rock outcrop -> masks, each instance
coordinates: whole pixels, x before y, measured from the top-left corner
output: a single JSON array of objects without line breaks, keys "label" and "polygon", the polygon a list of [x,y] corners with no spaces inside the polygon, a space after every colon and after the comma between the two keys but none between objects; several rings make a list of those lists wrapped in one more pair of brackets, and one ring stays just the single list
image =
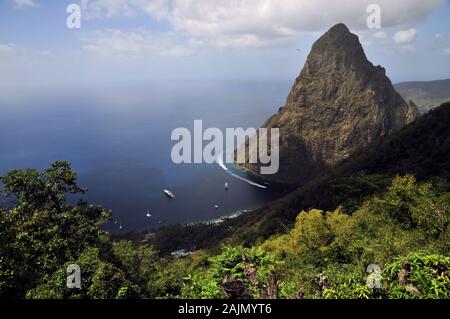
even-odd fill
[{"label": "rock outcrop", "polygon": [[[416,106],[408,103],[396,92],[383,67],[373,65],[367,58],[357,36],[351,33],[344,24],[337,24],[315,42],[303,69],[295,82],[284,106],[262,126],[265,128],[280,128],[280,171],[276,174],[263,177],[277,181],[299,184],[312,178],[325,169],[350,156],[357,150],[384,136],[403,127],[415,119],[419,114]],[[242,166],[259,175],[259,165],[248,163]],[[248,150],[255,153],[255,148]]]}]

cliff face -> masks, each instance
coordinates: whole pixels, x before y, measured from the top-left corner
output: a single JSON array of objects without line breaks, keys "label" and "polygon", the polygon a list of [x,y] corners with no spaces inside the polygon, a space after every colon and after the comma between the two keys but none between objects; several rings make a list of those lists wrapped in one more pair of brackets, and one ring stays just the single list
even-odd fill
[{"label": "cliff face", "polygon": [[[284,106],[262,126],[280,129],[280,171],[275,175],[267,175],[266,178],[284,182],[301,183],[311,178],[324,169],[348,157],[356,150],[383,136],[401,128],[415,119],[419,115],[416,105],[406,103],[396,91],[381,66],[375,66],[368,61],[357,36],[351,33],[343,23],[333,27],[318,40],[314,44],[303,69],[295,82]],[[259,171],[258,164],[246,164],[243,166],[258,175]]]}]

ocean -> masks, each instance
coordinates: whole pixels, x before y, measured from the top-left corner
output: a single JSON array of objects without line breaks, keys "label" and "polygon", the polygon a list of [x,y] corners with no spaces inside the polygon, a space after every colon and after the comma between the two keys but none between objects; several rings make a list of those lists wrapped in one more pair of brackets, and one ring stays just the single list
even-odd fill
[{"label": "ocean", "polygon": [[[171,141],[171,131],[179,126],[193,130],[194,120],[202,120],[205,128],[216,127],[221,129],[243,127],[258,127],[282,105],[290,85],[280,82],[222,81],[204,82],[153,84],[136,87],[97,88],[74,91],[37,93],[18,100],[0,101],[1,118],[0,131],[0,175],[17,168],[46,168],[55,160],[64,160],[72,163],[72,168],[77,171],[80,185],[88,188],[87,194],[72,199],[82,198],[93,204],[99,204],[112,210],[114,218],[119,223],[108,226],[112,232],[139,231],[163,225],[208,221],[240,211],[256,208],[283,196],[287,190],[283,187],[264,184],[266,188],[258,187],[259,182],[232,167],[215,164],[174,164],[171,159],[171,150],[175,142]],[[175,199],[170,199],[163,193],[163,189],[170,189],[175,195]],[[228,182],[228,190],[223,186]]]}]

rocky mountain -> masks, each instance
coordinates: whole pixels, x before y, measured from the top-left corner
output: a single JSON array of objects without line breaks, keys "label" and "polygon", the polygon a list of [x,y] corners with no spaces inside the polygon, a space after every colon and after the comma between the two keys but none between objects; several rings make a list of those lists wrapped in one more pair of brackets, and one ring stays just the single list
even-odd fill
[{"label": "rocky mountain", "polygon": [[412,100],[418,106],[420,113],[425,113],[434,108],[445,102],[450,101],[450,78],[445,80],[430,81],[420,82],[416,81],[412,82],[407,82],[399,83],[394,85],[395,89],[402,95],[404,99],[408,100]]},{"label": "rocky mountain", "polygon": [[[333,166],[340,161],[349,157],[352,153],[374,141],[403,127],[414,120],[418,115],[417,107],[412,103],[408,103],[396,92],[383,67],[373,65],[367,58],[357,36],[351,33],[344,24],[337,24],[315,42],[304,66],[295,82],[284,106],[263,125],[265,128],[280,128],[280,171],[276,174],[263,177],[278,181],[299,184],[312,178],[325,169]],[[259,165],[247,163],[243,167],[257,174],[259,173]],[[255,152],[255,148],[248,151]]]}]

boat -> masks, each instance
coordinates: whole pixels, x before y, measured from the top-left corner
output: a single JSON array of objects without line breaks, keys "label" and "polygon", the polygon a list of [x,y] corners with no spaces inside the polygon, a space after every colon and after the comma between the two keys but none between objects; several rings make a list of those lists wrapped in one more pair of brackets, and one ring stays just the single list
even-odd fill
[{"label": "boat", "polygon": [[164,192],[168,197],[173,198],[176,196],[169,190],[164,190]]},{"label": "boat", "polygon": [[229,185],[226,181],[225,186],[225,190],[228,190],[229,186]]}]

